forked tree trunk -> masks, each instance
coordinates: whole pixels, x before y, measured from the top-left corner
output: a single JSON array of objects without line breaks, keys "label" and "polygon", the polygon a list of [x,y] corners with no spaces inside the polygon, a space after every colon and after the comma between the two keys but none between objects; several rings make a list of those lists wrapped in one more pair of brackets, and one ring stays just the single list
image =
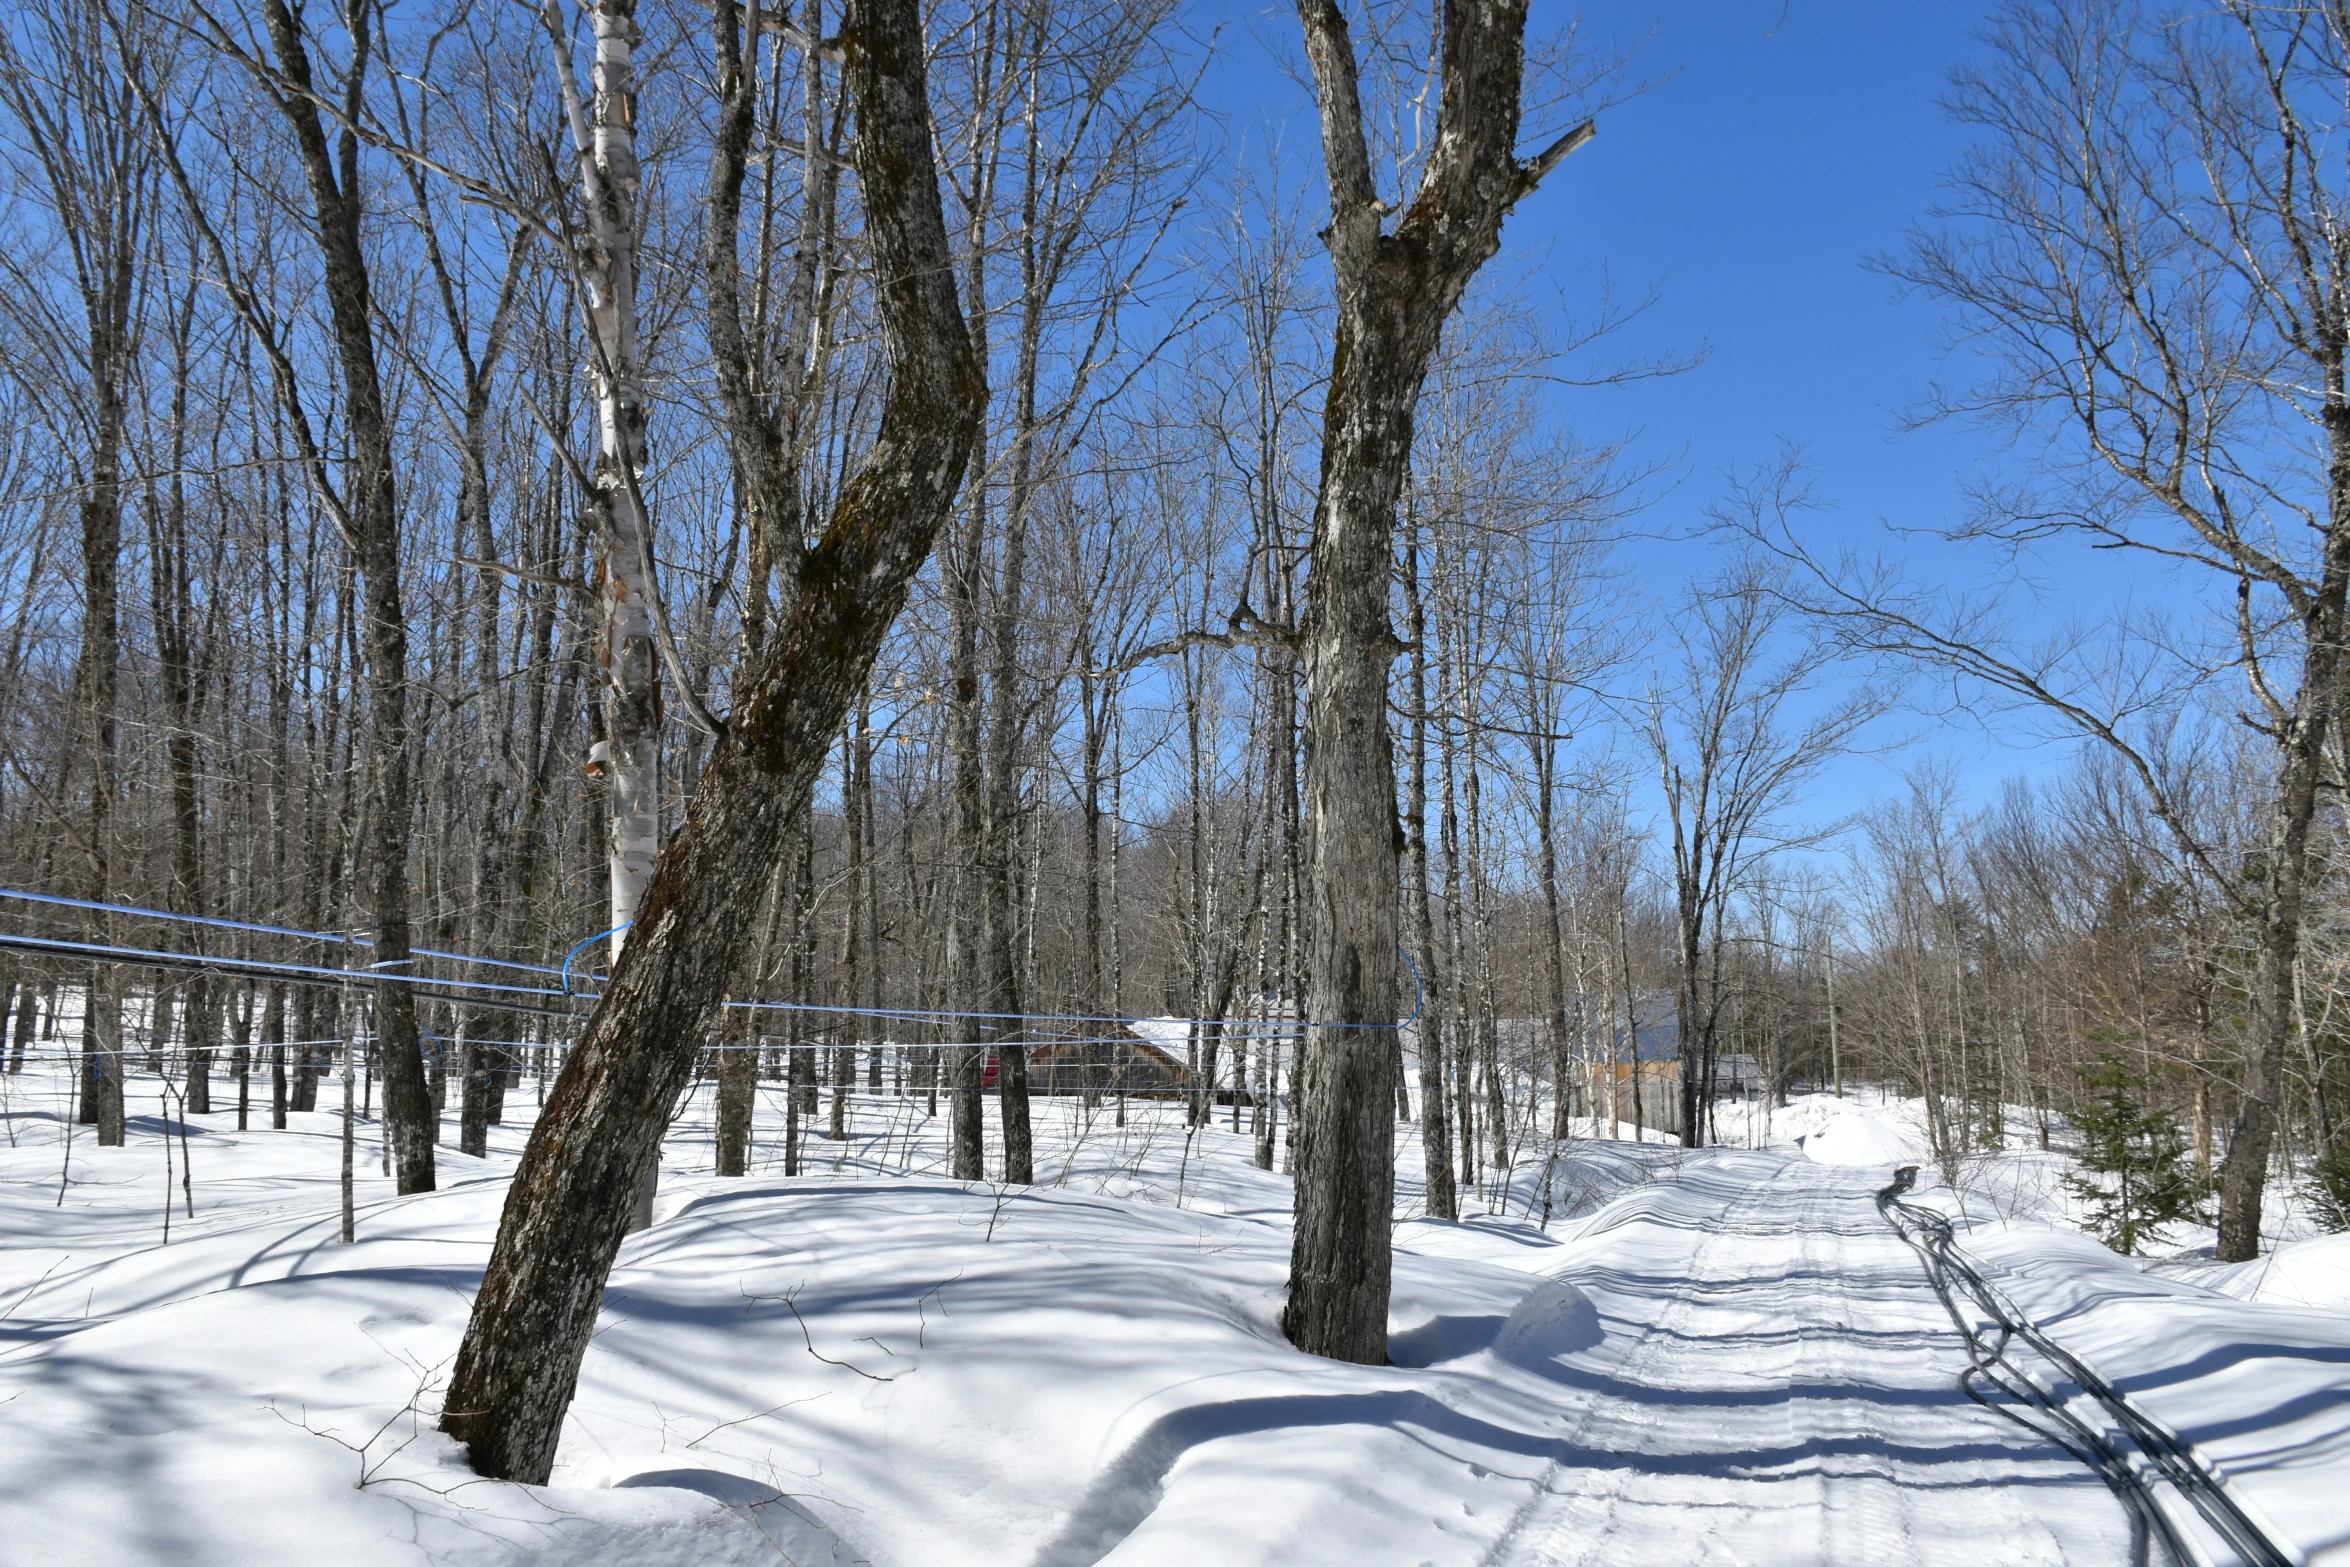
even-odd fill
[{"label": "forked tree trunk", "polygon": [[773,872],[789,831],[961,482],[985,403],[985,382],[957,305],[932,155],[921,21],[914,0],[858,0],[841,35],[859,118],[855,155],[891,384],[876,442],[801,568],[799,593],[776,627],[643,898],[632,938],[541,1114],[512,1182],[499,1234],[445,1398],[442,1429],[468,1444],[472,1465],[483,1475],[543,1483],[634,1197],[657,1158],[667,1113],[692,1074],[702,1026],[738,958],[751,924],[740,917]]},{"label": "forked tree trunk", "polygon": [[1352,42],[1337,0],[1297,0],[1317,89],[1332,214],[1328,235],[1339,304],[1302,638],[1307,683],[1306,794],[1311,993],[1298,1126],[1296,1223],[1284,1331],[1299,1348],[1341,1360],[1384,1364],[1391,1268],[1393,1053],[1387,1033],[1396,1026],[1400,877],[1393,764],[1386,718],[1389,662],[1401,646],[1387,617],[1396,506],[1411,453],[1416,399],[1443,327],[1479,266],[1496,250],[1502,219],[1551,167],[1591,134],[1587,123],[1527,164],[1517,158],[1525,0],[1446,0],[1439,19],[1441,96],[1432,151],[1409,209],[1387,234],[1366,144]]}]

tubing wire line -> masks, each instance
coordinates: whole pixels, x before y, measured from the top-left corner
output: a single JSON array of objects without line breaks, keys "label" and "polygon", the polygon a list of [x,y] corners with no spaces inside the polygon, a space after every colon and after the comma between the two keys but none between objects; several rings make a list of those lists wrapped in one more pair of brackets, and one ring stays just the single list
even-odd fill
[{"label": "tubing wire line", "polygon": [[[546,975],[558,980],[560,989],[495,985],[488,982],[390,974],[376,965],[360,970],[161,951],[0,932],[0,946],[56,954],[87,954],[137,966],[196,968],[231,974],[263,975],[294,983],[345,984],[353,978],[390,978],[413,984],[442,984],[592,1002],[600,999],[600,992],[574,989],[572,969],[581,951],[629,926],[623,925],[591,935],[572,947],[560,967],[493,959],[458,951],[413,947],[413,957]],[[1051,1014],[854,1006],[771,1000],[727,1001],[728,1009],[800,1012],[926,1025],[966,1020],[1107,1025],[1167,1024],[1190,1030],[1216,1028],[1225,1039],[1287,1038],[1307,1027],[1376,1029],[1408,1027],[1411,1017],[1397,1024],[1311,1024],[1300,1019],[1285,1023],[1090,1014]],[[0,899],[290,938],[339,947],[373,947],[368,938],[218,918],[0,887]],[[503,1009],[568,1016],[548,1009],[507,1007]],[[597,974],[584,977],[599,983],[610,976]],[[332,976],[305,981],[299,975]],[[470,1004],[496,1006],[487,1000]]]},{"label": "tubing wire line", "polygon": [[[1074,1014],[1009,1013],[899,1008],[873,1008],[763,1000],[744,1000],[724,1002],[726,1009],[814,1013],[930,1026],[962,1020],[1121,1025],[1147,1023],[1179,1026],[1188,1034],[1193,1028],[1218,1030],[1222,1039],[1287,1038],[1319,1025],[1301,1021],[1279,1024],[1231,1020],[1154,1017],[1128,1018]],[[1055,1035],[1012,1041],[989,1040],[985,1043],[1059,1044],[1085,1042]],[[1090,1042],[1122,1042],[1121,1036],[1107,1035]],[[1342,1025],[1358,1027],[1394,1027],[1399,1025]]]},{"label": "tubing wire line", "polygon": [[[422,989],[431,985],[558,1002],[599,1001],[602,992],[574,989],[572,967],[586,948],[628,927],[624,924],[589,936],[572,947],[559,967],[488,958],[459,951],[414,947],[410,959],[358,969],[190,953],[0,931],[0,948],[42,955],[335,987],[358,981],[406,983],[422,998],[551,1017],[574,1016],[562,1007],[533,1006]],[[727,1009],[818,1014],[926,1027],[959,1022],[1077,1025],[1138,1031],[1137,1025],[1154,1024],[1191,1033],[1213,1030],[1224,1041],[1292,1040],[1310,1029],[1379,1031],[1408,1029],[1424,1006],[1424,986],[1410,954],[1398,952],[1413,973],[1417,993],[1412,1015],[1393,1023],[1187,1018],[859,1006],[746,998],[724,1003]],[[373,948],[366,938],[0,887],[0,899],[308,941],[343,948]],[[555,977],[559,989],[391,972],[420,958]],[[1044,1039],[1030,1042],[1056,1044],[1125,1042],[1118,1034],[1101,1039]],[[609,975],[588,975],[589,981],[604,981]],[[1004,1043],[990,1040],[939,1044]]]},{"label": "tubing wire line", "polygon": [[[1145,1023],[1179,1024],[1186,1029],[1219,1029],[1221,1037],[1255,1037],[1259,1032],[1284,1037],[1305,1029],[1400,1030],[1416,1019],[1420,1008],[1416,1002],[1412,1016],[1394,1023],[1319,1023],[1299,1018],[1285,1024],[1256,1024],[1241,1020],[1078,1014],[844,1006],[836,1004],[759,1000],[725,1002],[726,1008],[817,1013],[912,1023],[939,1023],[961,1020],[1024,1023],[1067,1023],[1129,1026]],[[597,941],[630,927],[626,924],[588,936],[571,948],[563,966],[568,994],[568,970],[579,953]],[[1410,957],[1399,952],[1409,966]],[[1416,984],[1419,971],[1413,966]]]},{"label": "tubing wire line", "polygon": [[[2166,1488],[2185,1499],[2236,1560],[2250,1567],[2304,1567],[2302,1555],[2279,1542],[2194,1447],[2132,1402],[2119,1389],[2035,1326],[1957,1246],[1950,1218],[1924,1205],[1902,1200],[1914,1187],[1919,1167],[1909,1164],[1875,1197],[1880,1213],[1921,1259],[1933,1288],[1963,1338],[1971,1364],[1957,1379],[1967,1397],[2058,1447],[2095,1470],[2132,1515],[2134,1560],[2145,1563],[2154,1538],[2180,1567],[2203,1567],[2215,1559],[2188,1539],[2161,1495]],[[2070,1408],[2070,1396],[2042,1385],[2014,1356],[2020,1343],[2100,1406],[2114,1429],[2103,1429]]]},{"label": "tubing wire line", "polygon": [[387,981],[408,984],[419,998],[534,1016],[570,1017],[567,1011],[490,997],[458,994],[425,987],[440,985],[560,998],[561,993],[474,981],[435,979],[424,976],[327,968],[76,942],[0,932],[0,949],[53,957],[169,970],[198,972],[331,989],[355,982],[369,984]]},{"label": "tubing wire line", "polygon": [[[390,981],[410,985],[418,998],[552,1019],[579,1020],[577,1011],[433,989],[434,984],[561,999],[559,992],[473,981],[447,980],[381,971],[352,970],[158,951],[0,932],[0,950],[185,972],[198,972],[331,989],[351,983]],[[1018,1014],[970,1014],[831,1007],[815,1004],[746,1001],[726,1003],[727,1008],[841,1014],[931,1026],[969,1016],[988,1018]],[[1276,1044],[1293,1042],[1309,1025],[1250,1027],[1222,1024],[1224,1038]],[[1029,1038],[1025,1044],[1056,1047],[1137,1042],[1138,1036],[1109,1034],[1053,1035]],[[1001,1045],[1002,1039],[973,1039],[914,1041],[884,1040],[875,1042],[915,1050],[970,1048]],[[516,1048],[572,1049],[572,1042],[549,1040]],[[766,1045],[718,1043],[697,1046],[709,1050],[762,1048]],[[1217,1026],[1214,1020],[1154,1019],[1186,1026]],[[601,994],[576,992],[568,1000],[596,1001]],[[1138,1041],[1160,1049],[1153,1040]]]},{"label": "tubing wire line", "polygon": [[[166,911],[141,906],[121,905],[0,887],[0,898],[32,903],[286,937],[336,945],[372,948],[375,942],[368,938]],[[561,972],[548,966],[428,948],[410,947],[414,956],[555,976]]]}]

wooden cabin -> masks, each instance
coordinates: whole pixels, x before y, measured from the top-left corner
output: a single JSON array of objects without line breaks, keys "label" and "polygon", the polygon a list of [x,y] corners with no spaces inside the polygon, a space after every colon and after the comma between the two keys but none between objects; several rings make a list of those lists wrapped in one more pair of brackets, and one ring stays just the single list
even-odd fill
[{"label": "wooden cabin", "polygon": [[[1132,1097],[1180,1099],[1188,1090],[1188,1073],[1183,1059],[1121,1024],[1105,1023],[1031,1034],[1026,1043],[1031,1096],[1063,1096],[1095,1092]],[[998,1076],[998,1056],[991,1050],[986,1061],[984,1087],[994,1087]]]},{"label": "wooden cabin", "polygon": [[1634,1063],[1626,1060],[1589,1062],[1590,1101],[1586,1112],[1605,1122],[1608,1114],[1607,1095],[1612,1075],[1616,1118],[1628,1130],[1636,1120],[1635,1093],[1637,1097],[1637,1120],[1648,1129],[1678,1136],[1680,1129],[1680,1064],[1672,1058]]}]

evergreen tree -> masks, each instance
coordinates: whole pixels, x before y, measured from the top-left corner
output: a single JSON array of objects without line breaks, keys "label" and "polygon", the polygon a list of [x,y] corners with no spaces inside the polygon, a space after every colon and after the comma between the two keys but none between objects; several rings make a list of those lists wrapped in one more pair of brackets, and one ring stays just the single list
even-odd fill
[{"label": "evergreen tree", "polygon": [[2166,1223],[2202,1220],[2207,1189],[2193,1168],[2186,1139],[2170,1112],[2146,1104],[2149,1079],[2117,1054],[2108,1054],[2080,1074],[2090,1097],[2073,1118],[2082,1138],[2077,1171],[2066,1173],[2063,1184],[2085,1205],[2085,1228],[2119,1253],[2130,1255]]},{"label": "evergreen tree", "polygon": [[2311,1166],[2311,1194],[2317,1222],[2329,1233],[2350,1232],[2350,1137],[2337,1134]]}]

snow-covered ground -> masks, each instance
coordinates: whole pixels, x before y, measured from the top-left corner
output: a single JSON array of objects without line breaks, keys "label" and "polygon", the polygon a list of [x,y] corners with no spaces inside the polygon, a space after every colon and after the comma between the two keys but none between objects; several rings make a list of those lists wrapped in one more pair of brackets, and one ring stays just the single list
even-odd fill
[{"label": "snow-covered ground", "polygon": [[[1847,1098],[1807,1093],[1782,1106],[1726,1101],[1717,1109],[1716,1124],[1722,1142],[1741,1147],[1799,1150],[1824,1162],[1893,1160],[1932,1166],[1923,1100],[1891,1097],[1872,1086],[1853,1085]],[[1969,1224],[2023,1222],[2079,1230],[2084,1205],[2062,1180],[2074,1168],[2075,1135],[2060,1116],[2050,1116],[2050,1148],[2041,1149],[2037,1122],[2030,1106],[2007,1106],[1997,1139],[1976,1135],[1977,1147],[1958,1157],[1952,1176]],[[2264,1242],[2285,1246],[2314,1241],[2313,1254],[2329,1251],[2301,1179],[2277,1179],[2268,1184],[2263,1223]],[[2208,1263],[2217,1235],[2211,1223],[2169,1225],[2146,1246],[2148,1258],[2163,1267]],[[2350,1291],[2343,1291],[2321,1302],[2350,1309]]]},{"label": "snow-covered ground", "polygon": [[[185,1215],[175,1119],[170,1187],[154,1082],[135,1083],[130,1147],[98,1151],[82,1131],[61,1182],[60,1082],[32,1073],[0,1083],[0,1562],[31,1564],[693,1563],[1060,1564],[1218,1563],[2101,1562],[2127,1559],[2124,1513],[2091,1472],[1964,1397],[1958,1334],[1871,1199],[1915,1131],[1900,1104],[1806,1101],[1776,1111],[1763,1148],[1695,1151],[1589,1138],[1532,1150],[1462,1224],[1399,1221],[1391,1367],[1336,1366],[1291,1351],[1275,1325],[1289,1250],[1287,1179],[1258,1169],[1227,1118],[1187,1138],[1169,1107],[1136,1102],[1125,1129],[1068,1101],[1039,1104],[1038,1189],[945,1180],[943,1128],[913,1100],[858,1096],[847,1141],[810,1140],[806,1175],[780,1175],[780,1098],[766,1093],[751,1177],[714,1177],[706,1096],[672,1128],[656,1224],[624,1247],[548,1488],[478,1482],[432,1421],[531,1108],[527,1085],[484,1161],[443,1150],[441,1192],[393,1198],[362,1127],[358,1244],[338,1244],[337,1122],[327,1113],[241,1134],[220,1114],[189,1129],[195,1218]],[[2198,1445],[2310,1561],[2350,1559],[2350,1325],[2271,1286],[2325,1273],[2289,1247],[2264,1277],[2148,1273],[2008,1200],[2019,1181],[1985,1173],[1926,1196],[1969,1219],[1966,1245],[2035,1319]],[[1419,1212],[1419,1147],[1407,1128],[1399,1149],[1399,1206]]]}]

